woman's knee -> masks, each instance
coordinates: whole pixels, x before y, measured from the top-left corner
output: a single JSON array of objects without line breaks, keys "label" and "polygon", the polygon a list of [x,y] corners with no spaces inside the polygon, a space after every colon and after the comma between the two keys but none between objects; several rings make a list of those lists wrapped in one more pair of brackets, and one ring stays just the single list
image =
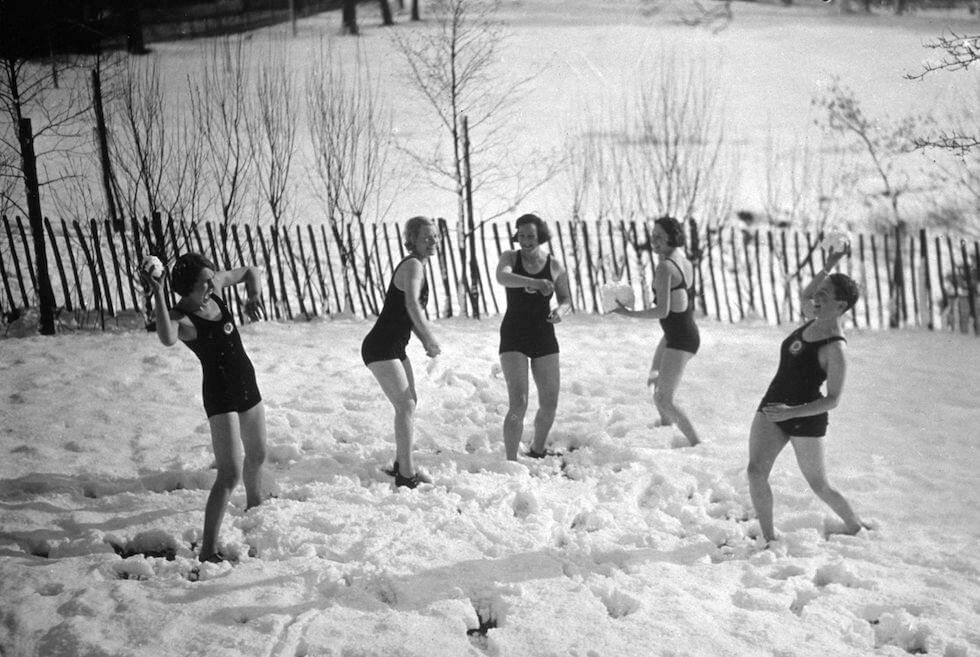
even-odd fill
[{"label": "woman's knee", "polygon": [[515,417],[523,419],[526,414],[528,403],[528,396],[525,392],[516,394],[510,395],[509,400],[508,416]]},{"label": "woman's knee", "polygon": [[769,475],[769,469],[762,464],[756,461],[750,459],[746,471],[749,480],[767,480]]},{"label": "woman's knee", "polygon": [[260,465],[265,462],[267,455],[266,445],[262,442],[245,447],[244,459],[250,463]]},{"label": "woman's knee", "polygon": [[665,386],[656,386],[654,392],[654,401],[658,408],[674,410],[674,393],[673,389]]},{"label": "woman's knee", "polygon": [[416,399],[410,393],[392,402],[397,415],[413,416],[417,405]]},{"label": "woman's knee", "polygon": [[228,490],[234,489],[241,480],[241,471],[237,464],[223,467],[219,466],[215,482],[215,486]]}]

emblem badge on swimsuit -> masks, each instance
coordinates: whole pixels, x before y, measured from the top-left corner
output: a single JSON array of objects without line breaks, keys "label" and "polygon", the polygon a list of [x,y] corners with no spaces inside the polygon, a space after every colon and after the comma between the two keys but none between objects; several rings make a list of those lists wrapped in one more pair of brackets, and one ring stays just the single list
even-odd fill
[{"label": "emblem badge on swimsuit", "polygon": [[231,335],[234,329],[234,325],[230,322],[226,322],[223,326],[223,330],[226,335]]},{"label": "emblem badge on swimsuit", "polygon": [[803,348],[803,344],[802,340],[798,339],[790,344],[789,351],[791,354],[796,355],[800,353]]}]

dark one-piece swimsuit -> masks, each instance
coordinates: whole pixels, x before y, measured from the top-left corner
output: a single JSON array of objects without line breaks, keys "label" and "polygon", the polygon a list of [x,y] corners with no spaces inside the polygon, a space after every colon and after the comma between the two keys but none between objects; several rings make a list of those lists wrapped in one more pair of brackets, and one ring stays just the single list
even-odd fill
[{"label": "dark one-piece swimsuit", "polygon": [[[810,342],[803,339],[803,331],[813,322],[808,322],[791,333],[783,342],[780,349],[780,358],[777,372],[759,406],[760,412],[766,404],[779,403],[793,406],[811,402],[824,397],[820,389],[827,375],[819,363],[818,355],[821,347],[836,341],[846,341],[843,336],[834,336],[821,340]],[[776,422],[788,435],[802,437],[820,437],[825,435],[828,424],[828,412]]]},{"label": "dark one-piece swimsuit", "polygon": [[210,298],[216,303],[222,313],[218,320],[207,319],[192,313],[185,314],[196,330],[197,338],[184,342],[197,356],[201,363],[203,372],[202,391],[204,407],[208,417],[225,413],[247,411],[262,400],[257,386],[254,368],[243,347],[240,335],[234,323],[232,315],[220,297],[212,294]]},{"label": "dark one-piece swimsuit", "polygon": [[[372,329],[363,339],[361,349],[362,359],[365,365],[380,361],[393,360],[403,361],[407,358],[406,349],[410,339],[413,323],[405,304],[405,292],[395,286],[394,281],[398,268],[413,256],[409,256],[401,261],[392,274],[392,279],[387,289],[382,309]],[[428,283],[423,279],[418,300],[420,306],[424,308],[428,300]]]},{"label": "dark one-piece swimsuit", "polygon": [[[553,294],[543,295],[535,291],[528,291],[523,287],[506,287],[507,308],[500,326],[500,338],[499,353],[512,352],[519,352],[532,359],[559,353],[559,348],[553,324],[548,321],[550,311],[550,302]],[[544,266],[539,272],[532,274],[527,272],[522,260],[521,251],[517,251],[513,270],[514,274],[531,278],[553,280],[551,272],[551,255],[547,256]]]},{"label": "dark one-piece swimsuit", "polygon": [[665,345],[669,348],[696,354],[700,345],[700,336],[698,328],[694,320],[694,286],[686,287],[683,271],[671,258],[666,259],[677,269],[681,276],[681,282],[671,288],[670,292],[682,289],[686,292],[688,301],[686,310],[677,312],[671,310],[666,317],[660,319],[660,324],[664,333]]}]

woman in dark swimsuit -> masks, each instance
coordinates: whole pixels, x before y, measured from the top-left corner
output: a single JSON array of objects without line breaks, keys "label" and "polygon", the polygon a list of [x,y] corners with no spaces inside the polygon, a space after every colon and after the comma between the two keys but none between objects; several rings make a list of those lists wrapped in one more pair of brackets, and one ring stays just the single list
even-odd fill
[{"label": "woman in dark swimsuit", "polygon": [[[560,386],[559,363],[559,350],[554,327],[570,309],[570,294],[566,272],[561,264],[540,246],[551,238],[547,225],[537,215],[525,214],[516,220],[517,231],[511,240],[520,243],[520,248],[502,253],[496,272],[497,282],[506,288],[507,308],[501,323],[499,354],[502,370],[508,389],[509,405],[503,428],[506,459],[517,461],[528,402],[529,385],[528,379],[529,367],[537,388],[539,407],[534,420],[535,434],[526,455],[533,458],[546,457],[545,444],[555,417]],[[550,304],[552,296],[557,296],[558,308],[552,310]]]},{"label": "woman in dark swimsuit", "polygon": [[621,305],[612,312],[632,317],[659,319],[664,334],[656,348],[647,383],[654,388],[654,400],[662,425],[676,424],[691,446],[700,444],[700,438],[686,414],[675,402],[674,397],[687,363],[699,351],[700,335],[694,320],[694,269],[684,253],[685,239],[683,225],[676,219],[666,216],[655,221],[651,237],[652,250],[660,257],[654,273],[654,306],[640,311],[629,310]]},{"label": "woman in dark swimsuit", "polygon": [[396,457],[390,473],[395,476],[395,485],[414,489],[420,483],[432,483],[430,478],[415,468],[412,452],[415,407],[418,401],[411,362],[405,351],[412,332],[421,340],[426,355],[435,358],[441,351],[423,312],[428,299],[428,288],[424,275],[424,266],[427,260],[436,250],[436,231],[431,219],[419,216],[409,219],[404,230],[405,245],[410,254],[396,266],[386,293],[383,307],[374,326],[363,340],[361,352],[363,361],[375,377],[395,410],[395,429]]},{"label": "woman in dark swimsuit", "polygon": [[[773,523],[773,498],[768,479],[775,460],[787,443],[791,443],[803,474],[811,488],[844,521],[844,528],[828,532],[854,534],[865,527],[844,497],[828,483],[825,470],[823,438],[828,422],[828,411],[838,406],[843,390],[846,371],[845,342],[840,319],[857,301],[859,295],[857,285],[843,273],[828,274],[847,252],[831,250],[824,267],[801,293],[804,314],[811,320],[792,333],[782,344],[778,369],[755,414],[750,433],[748,476],[751,498],[758,517],[763,538],[768,543],[776,539]],[[820,389],[825,380],[827,393],[823,395]]]},{"label": "woman in dark swimsuit", "polygon": [[[239,480],[244,481],[247,509],[261,504],[262,469],[266,452],[266,430],[264,408],[255,379],[254,369],[244,349],[232,316],[217,292],[223,288],[245,282],[248,298],[244,309],[251,320],[258,319],[261,305],[260,288],[261,270],[255,267],[244,267],[222,272],[211,262],[199,254],[189,253],[178,257],[171,271],[171,285],[180,298],[174,308],[168,311],[162,278],[143,277],[144,283],[152,287],[155,298],[157,335],[164,345],[171,346],[180,340],[198,356],[203,370],[202,392],[218,472],[206,504],[203,536],[198,557],[200,561],[218,561],[222,559],[216,544],[227,502]],[[244,458],[240,452],[239,442],[244,448]]]}]

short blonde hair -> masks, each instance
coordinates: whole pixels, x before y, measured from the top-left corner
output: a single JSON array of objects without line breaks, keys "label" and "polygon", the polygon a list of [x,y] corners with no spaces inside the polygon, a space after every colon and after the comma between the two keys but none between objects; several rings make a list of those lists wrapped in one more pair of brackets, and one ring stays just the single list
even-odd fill
[{"label": "short blonde hair", "polygon": [[414,216],[406,222],[403,235],[404,245],[409,251],[413,250],[414,242],[423,226],[429,224],[434,224],[431,218],[424,216]]}]

